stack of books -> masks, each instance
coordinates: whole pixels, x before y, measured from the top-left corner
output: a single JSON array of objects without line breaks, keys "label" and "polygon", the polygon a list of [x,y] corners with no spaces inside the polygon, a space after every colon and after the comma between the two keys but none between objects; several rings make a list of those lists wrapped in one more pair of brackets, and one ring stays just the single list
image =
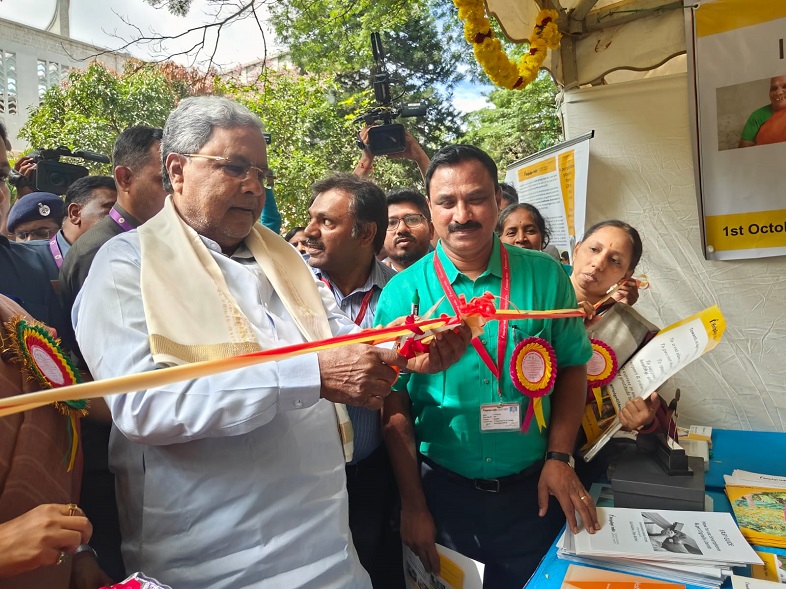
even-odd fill
[{"label": "stack of books", "polygon": [[742,533],[750,543],[763,546],[786,548],[786,477],[753,473],[734,469],[732,475],[724,475],[726,485],[725,490]]},{"label": "stack of books", "polygon": [[590,535],[585,529],[574,535],[568,528],[558,543],[558,557],[580,564],[604,567],[630,574],[651,576],[675,582],[716,589],[732,574],[732,567],[763,563],[746,541],[730,514],[688,511],[644,510],[620,508],[597,508],[601,529]]},{"label": "stack of books", "polygon": [[684,584],[680,584],[633,575],[630,575],[592,567],[580,566],[570,564],[560,589],[686,589]]}]

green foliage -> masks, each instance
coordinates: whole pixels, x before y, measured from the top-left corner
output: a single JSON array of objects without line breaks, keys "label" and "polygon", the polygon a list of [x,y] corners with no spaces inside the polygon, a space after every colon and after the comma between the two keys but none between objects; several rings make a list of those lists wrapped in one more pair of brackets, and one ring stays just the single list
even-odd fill
[{"label": "green foliage", "polygon": [[185,16],[188,12],[191,6],[192,0],[144,0],[149,4],[157,8],[164,8],[176,16]]},{"label": "green foliage", "polygon": [[[341,116],[352,120],[376,104],[371,80],[374,63],[370,38],[371,32],[380,32],[391,77],[392,103],[425,101],[428,106],[427,116],[410,119],[398,119],[393,122],[403,124],[429,154],[448,142],[455,141],[461,134],[460,117],[452,103],[453,88],[462,78],[460,71],[468,56],[461,31],[444,18],[444,0],[358,0],[352,3],[336,0],[281,0],[271,5],[272,21],[277,35],[289,48],[289,55],[298,67],[305,71],[318,73],[333,81],[332,95],[336,98],[335,107]],[[385,189],[423,185],[420,174],[414,162],[376,158],[374,180]],[[362,122],[349,127],[350,137],[360,130]]]},{"label": "green foliage", "polygon": [[271,21],[278,39],[288,47],[295,62],[311,71],[323,72],[354,71],[370,66],[371,60],[370,34],[375,31],[401,30],[406,22],[414,15],[422,13],[424,6],[423,0],[357,0],[350,2],[339,0],[280,0],[270,4]]},{"label": "green foliage", "polygon": [[303,224],[306,219],[311,183],[334,170],[352,170],[358,151],[354,148],[350,122],[341,116],[331,102],[331,96],[335,89],[325,76],[301,76],[286,70],[278,72],[267,69],[259,83],[251,87],[242,87],[230,82],[220,88],[224,93],[245,105],[259,116],[272,136],[272,142],[268,149],[268,163],[276,173],[275,196],[285,227]]},{"label": "green foliage", "polygon": [[[109,155],[117,135],[129,126],[140,125],[163,126],[167,116],[179,99],[203,88],[192,72],[175,65],[147,65],[133,61],[128,63],[122,75],[112,72],[99,63],[93,63],[87,69],[71,71],[67,84],[47,90],[40,105],[30,111],[28,120],[19,134],[35,148],[51,148],[63,145],[73,149],[87,149]],[[109,167],[90,163],[90,167],[96,172],[109,173]]]},{"label": "green foliage", "polygon": [[[268,149],[268,163],[277,175],[274,191],[285,229],[297,225],[304,225],[308,219],[307,209],[311,194],[310,187],[313,182],[335,171],[352,172],[361,153],[355,144],[357,125],[341,112],[348,106],[335,104],[336,84],[326,75],[299,75],[290,71],[273,71],[268,69],[256,85],[246,88],[230,82],[216,89],[244,104],[259,116],[273,140]],[[414,162],[400,162],[379,158],[375,162],[374,180],[384,189],[416,185],[420,175]]]},{"label": "green foliage", "polygon": [[562,141],[562,127],[557,113],[556,98],[557,88],[547,72],[541,72],[538,78],[523,90],[495,90],[490,93],[489,100],[493,106],[470,113],[464,118],[468,128],[462,142],[473,144],[487,151],[495,160],[502,171],[510,163]]},{"label": "green foliage", "polygon": [[[323,172],[335,169],[352,170],[359,154],[354,145],[354,137],[364,124],[351,122],[375,103],[371,80],[374,63],[370,39],[371,32],[381,32],[390,74],[393,103],[427,101],[428,115],[414,119],[399,119],[430,154],[448,142],[456,141],[461,134],[460,116],[451,102],[454,85],[465,78],[474,61],[450,0],[274,0],[267,3],[277,41],[287,48],[287,55],[306,77],[304,83],[313,93],[294,91],[301,82],[269,72],[263,75],[254,88],[241,90],[245,100],[258,106],[258,112],[275,138],[269,156],[279,176],[276,192],[285,220],[304,221],[302,202],[308,198],[307,186]],[[384,188],[416,186],[422,181],[414,162],[377,158],[374,179]],[[145,0],[151,4],[179,14],[190,7],[190,0]],[[241,0],[237,7],[248,4],[253,0]],[[215,5],[221,5],[225,0],[210,0]],[[322,130],[314,133],[312,126]]]},{"label": "green foliage", "polygon": [[[460,118],[452,104],[452,90],[459,81],[475,76],[478,70],[450,0],[275,0],[268,4],[278,39],[290,47],[290,56],[301,72],[265,70],[253,86],[243,86],[171,64],[151,65],[131,61],[122,74],[112,73],[96,62],[85,70],[72,72],[66,85],[48,90],[40,106],[33,110],[21,134],[33,147],[53,147],[61,145],[109,154],[117,134],[131,125],[144,124],[162,126],[170,110],[185,96],[207,93],[225,94],[240,101],[258,114],[273,137],[268,161],[277,174],[275,192],[285,227],[306,222],[311,183],[334,170],[351,171],[360,155],[354,140],[362,124],[352,121],[375,103],[370,80],[373,63],[369,33],[381,31],[392,78],[393,103],[427,100],[430,114],[420,119],[399,119],[430,154],[446,143],[459,140],[475,144],[487,150],[503,169],[506,164],[561,140],[561,127],[556,113],[554,84],[545,74],[523,91],[494,90],[489,97],[495,108],[484,109],[465,117],[466,133],[463,137]],[[423,185],[415,162],[382,158],[375,159],[374,180],[384,189]],[[181,15],[188,11],[191,0],[145,0],[150,4]],[[226,0],[210,0],[213,4],[220,5]],[[93,165],[94,171],[109,171]]]}]

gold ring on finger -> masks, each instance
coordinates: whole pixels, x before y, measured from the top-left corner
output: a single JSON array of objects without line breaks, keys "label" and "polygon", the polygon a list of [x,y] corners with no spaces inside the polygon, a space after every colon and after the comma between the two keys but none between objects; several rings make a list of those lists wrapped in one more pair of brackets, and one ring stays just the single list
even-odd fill
[{"label": "gold ring on finger", "polygon": [[58,559],[56,563],[57,566],[61,565],[65,563],[67,559],[67,555],[65,552],[61,551],[58,557]]}]

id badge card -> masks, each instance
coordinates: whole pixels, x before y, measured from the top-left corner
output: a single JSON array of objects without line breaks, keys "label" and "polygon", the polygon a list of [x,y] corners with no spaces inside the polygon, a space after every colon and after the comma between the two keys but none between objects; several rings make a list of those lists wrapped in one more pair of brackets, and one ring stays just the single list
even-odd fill
[{"label": "id badge card", "polygon": [[521,426],[521,416],[519,403],[505,403],[501,404],[485,404],[480,406],[480,424],[482,432],[505,431],[518,431]]}]

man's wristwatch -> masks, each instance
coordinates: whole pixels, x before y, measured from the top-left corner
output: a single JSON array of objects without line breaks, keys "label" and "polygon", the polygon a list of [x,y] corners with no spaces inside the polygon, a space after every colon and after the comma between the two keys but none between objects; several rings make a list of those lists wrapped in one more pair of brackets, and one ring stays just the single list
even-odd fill
[{"label": "man's wristwatch", "polygon": [[545,460],[558,460],[567,464],[572,468],[575,468],[575,463],[574,458],[571,454],[567,453],[552,451],[548,451],[545,455]]}]

